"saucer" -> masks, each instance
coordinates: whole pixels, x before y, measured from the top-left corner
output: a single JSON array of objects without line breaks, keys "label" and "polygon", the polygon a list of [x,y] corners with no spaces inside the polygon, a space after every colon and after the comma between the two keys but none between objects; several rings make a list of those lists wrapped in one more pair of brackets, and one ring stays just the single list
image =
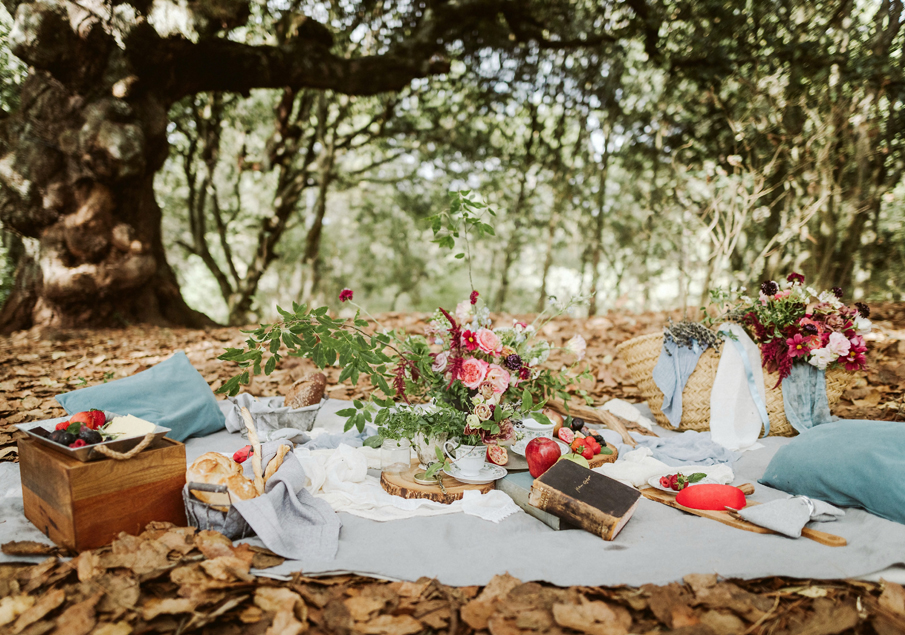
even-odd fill
[{"label": "saucer", "polygon": [[500,479],[507,475],[507,469],[489,463],[485,463],[482,469],[475,475],[466,476],[462,474],[460,469],[455,465],[442,471],[448,475],[463,483],[475,485],[484,484]]},{"label": "saucer", "polygon": [[[523,439],[510,447],[510,451],[521,456],[525,456],[526,446],[531,439]],[[564,442],[557,438],[552,439],[560,446],[561,454],[566,454],[572,451],[570,447]]]},{"label": "saucer", "polygon": [[[672,472],[651,477],[648,480],[648,485],[651,487],[667,493],[678,494],[678,491],[674,490],[671,488],[666,488],[659,484],[659,479],[663,476],[667,476],[678,472],[675,471],[670,471]],[[690,483],[686,485],[686,488],[702,484],[718,484],[719,482],[715,479],[706,477],[695,483]]]}]

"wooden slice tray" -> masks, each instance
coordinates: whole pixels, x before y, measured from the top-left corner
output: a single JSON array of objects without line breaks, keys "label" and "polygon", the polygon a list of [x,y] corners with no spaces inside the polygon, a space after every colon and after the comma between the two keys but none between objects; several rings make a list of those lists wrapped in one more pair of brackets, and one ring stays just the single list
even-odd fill
[{"label": "wooden slice tray", "polygon": [[[700,517],[709,518],[738,529],[764,534],[773,534],[778,533],[751,523],[727,511],[707,510],[699,510],[686,507],[676,502],[676,495],[664,492],[652,487],[641,488],[641,493],[649,499]],[[833,547],[847,546],[847,541],[842,537],[804,527],[802,531],[802,537],[808,538],[822,544]],[[747,483],[738,487],[748,496],[754,492],[753,485]],[[759,505],[758,502],[748,501],[747,506]]]},{"label": "wooden slice tray", "polygon": [[475,490],[481,493],[487,493],[495,488],[495,482],[479,485],[464,484],[440,471],[438,475],[442,480],[446,492],[444,493],[438,485],[422,485],[414,481],[414,474],[424,470],[419,466],[419,461],[415,459],[408,470],[397,473],[391,473],[383,472],[380,479],[381,487],[390,494],[400,496],[407,499],[426,499],[445,504],[449,504],[462,498],[465,491]]}]

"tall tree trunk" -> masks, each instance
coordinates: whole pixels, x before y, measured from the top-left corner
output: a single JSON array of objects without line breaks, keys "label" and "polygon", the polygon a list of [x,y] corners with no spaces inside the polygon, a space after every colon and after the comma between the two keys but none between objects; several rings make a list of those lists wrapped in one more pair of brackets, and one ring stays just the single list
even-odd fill
[{"label": "tall tree trunk", "polygon": [[503,312],[509,290],[510,278],[510,271],[513,263],[519,255],[520,249],[520,235],[522,223],[522,210],[525,200],[529,166],[527,166],[521,176],[519,192],[510,214],[513,219],[513,228],[506,246],[501,274],[500,283],[495,305],[498,312]]},{"label": "tall tree trunk", "polygon": [[545,247],[545,256],[542,271],[539,298],[535,309],[539,313],[543,311],[547,298],[547,279],[549,271],[552,265],[553,255],[553,250],[556,227],[556,223],[559,217],[558,210],[554,208],[551,213],[547,228],[547,235]]},{"label": "tall tree trunk", "polygon": [[594,232],[590,262],[591,270],[591,280],[590,297],[588,311],[589,317],[597,314],[598,307],[597,302],[597,294],[599,289],[600,264],[603,248],[603,232],[605,224],[605,210],[609,155],[607,148],[608,138],[605,138],[600,173],[600,182],[598,187],[597,214],[594,225]]},{"label": "tall tree trunk", "polygon": [[322,153],[319,158],[318,175],[318,189],[313,218],[306,237],[305,246],[302,261],[302,268],[304,279],[302,293],[302,302],[310,302],[317,290],[319,283],[319,267],[320,247],[323,230],[323,224],[327,208],[327,199],[330,186],[333,179],[336,153],[336,128],[330,131],[323,130],[319,140],[323,147]]}]

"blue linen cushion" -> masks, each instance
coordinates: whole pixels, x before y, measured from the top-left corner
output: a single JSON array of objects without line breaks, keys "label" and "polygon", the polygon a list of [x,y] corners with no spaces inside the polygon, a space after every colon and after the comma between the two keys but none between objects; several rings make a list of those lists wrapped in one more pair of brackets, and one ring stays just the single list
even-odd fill
[{"label": "blue linen cushion", "polygon": [[760,480],[762,484],[796,495],[802,495],[822,500],[838,506],[862,508],[878,516],[905,524],[905,489],[901,484],[905,469],[905,424],[898,422],[855,420],[841,420],[821,424],[805,431],[777,451]]},{"label": "blue linen cushion", "polygon": [[124,415],[130,414],[171,429],[167,437],[182,442],[191,437],[205,436],[225,428],[225,419],[209,386],[201,375],[192,365],[183,351],[178,351],[173,356],[149,369],[126,378],[77,390],[56,396],[57,400],[69,414],[93,408],[105,410]]}]

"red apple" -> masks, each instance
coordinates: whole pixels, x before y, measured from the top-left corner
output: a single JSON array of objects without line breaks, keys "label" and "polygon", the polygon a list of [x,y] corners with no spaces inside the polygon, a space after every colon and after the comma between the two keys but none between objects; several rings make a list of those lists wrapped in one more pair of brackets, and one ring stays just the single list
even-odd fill
[{"label": "red apple", "polygon": [[561,452],[560,446],[550,438],[544,437],[537,437],[529,441],[526,447],[525,454],[531,476],[535,478],[539,477],[544,473],[560,458]]}]

